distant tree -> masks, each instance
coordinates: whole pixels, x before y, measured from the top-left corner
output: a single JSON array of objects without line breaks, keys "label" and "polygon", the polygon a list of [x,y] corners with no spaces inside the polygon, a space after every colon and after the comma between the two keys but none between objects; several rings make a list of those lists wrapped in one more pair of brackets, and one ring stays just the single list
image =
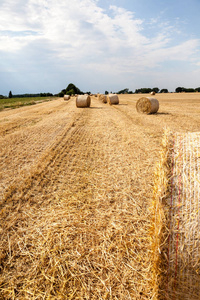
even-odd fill
[{"label": "distant tree", "polygon": [[149,93],[153,90],[150,88],[142,88],[141,91],[142,89],[142,93]]},{"label": "distant tree", "polygon": [[119,94],[124,94],[128,93],[129,89],[128,88],[124,88],[126,89],[121,90],[118,92],[116,93]]},{"label": "distant tree", "polygon": [[136,95],[138,93],[149,93],[153,90],[150,88],[143,88],[139,89],[136,89],[135,91]]},{"label": "distant tree", "polygon": [[159,88],[158,87],[154,87],[152,90],[153,92],[158,93],[159,92]]},{"label": "distant tree", "polygon": [[177,87],[175,90],[176,94],[177,93],[185,92],[185,88],[183,87]]},{"label": "distant tree", "polygon": [[106,89],[105,94],[105,95],[109,94],[109,93]]},{"label": "distant tree", "polygon": [[77,87],[72,83],[71,83],[69,84],[68,84],[67,88],[62,90],[57,94],[59,97],[63,97],[66,93],[66,95],[83,94],[83,92]]},{"label": "distant tree", "polygon": [[51,93],[40,93],[40,97],[49,97],[54,95]]},{"label": "distant tree", "polygon": [[195,89],[193,88],[187,88],[186,87],[185,92],[192,93],[196,92],[195,91]]},{"label": "distant tree", "polygon": [[161,88],[160,93],[168,93],[168,89],[162,89]]},{"label": "distant tree", "polygon": [[59,94],[58,92],[58,96],[60,97],[64,97],[65,94],[62,90]]},{"label": "distant tree", "polygon": [[9,98],[12,98],[12,92],[10,90],[9,94]]},{"label": "distant tree", "polygon": [[83,94],[83,92],[72,83],[71,83],[67,86],[66,91],[66,95],[68,91],[74,90],[74,94]]},{"label": "distant tree", "polygon": [[194,90],[197,92],[200,92],[200,87],[198,87]]},{"label": "distant tree", "polygon": [[66,95],[70,95],[70,96],[75,94],[75,93],[74,89],[70,89],[72,90],[66,91]]}]

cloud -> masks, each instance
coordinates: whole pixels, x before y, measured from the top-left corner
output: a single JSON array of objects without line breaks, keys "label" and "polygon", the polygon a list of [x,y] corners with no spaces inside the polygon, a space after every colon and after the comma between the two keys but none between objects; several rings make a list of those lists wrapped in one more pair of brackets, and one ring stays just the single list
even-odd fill
[{"label": "cloud", "polygon": [[[54,50],[58,49],[58,55],[65,57],[68,48],[76,51],[76,56],[79,52],[79,56],[96,51],[99,53],[107,49],[108,54],[120,53],[120,49],[128,48],[131,50],[139,50],[143,53],[152,48],[161,49],[169,43],[169,37],[166,36],[169,29],[169,25],[165,24],[165,29],[152,40],[143,34],[143,30],[145,25],[145,21],[140,19],[135,18],[134,13],[113,5],[112,4],[107,12],[98,6],[98,1],[90,0],[75,0],[71,1],[63,0],[56,2],[52,0],[8,0],[3,2],[0,13],[1,23],[0,29],[1,45],[1,50],[11,51],[14,52],[39,39],[47,40],[51,43]],[[13,47],[9,46],[13,41]]]},{"label": "cloud", "polygon": [[[134,13],[116,5],[110,5],[108,10],[105,10],[99,6],[99,1],[95,0],[61,0],[57,1],[53,0],[2,0],[0,6],[0,50],[1,56],[5,57],[5,63],[1,62],[1,68],[6,71],[11,69],[17,71],[24,71],[36,72],[36,70],[46,72],[53,67],[62,73],[67,69],[71,72],[78,71],[82,73],[91,71],[104,73],[108,70],[113,70],[113,74],[129,74],[132,72],[141,72],[148,68],[149,69],[159,67],[167,61],[185,61],[198,64],[199,62],[197,50],[199,49],[199,39],[185,39],[180,41],[177,37],[179,31],[177,25],[168,20],[161,22],[159,18],[150,17],[149,20],[137,18]],[[12,68],[8,65],[12,63]]]}]

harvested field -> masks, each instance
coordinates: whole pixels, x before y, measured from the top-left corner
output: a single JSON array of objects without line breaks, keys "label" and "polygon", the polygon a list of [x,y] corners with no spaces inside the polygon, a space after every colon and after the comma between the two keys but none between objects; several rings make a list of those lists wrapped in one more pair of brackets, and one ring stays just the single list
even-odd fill
[{"label": "harvested field", "polygon": [[159,152],[164,128],[169,127],[171,131],[186,132],[199,131],[200,119],[200,94],[156,94],[160,107],[156,115],[139,115],[136,110],[136,103],[141,95],[119,95],[119,105],[113,106],[105,105],[95,97],[91,97],[91,108],[77,109],[73,98],[67,102],[62,99],[21,108],[1,112],[0,125],[0,189],[1,203],[0,268],[0,299],[150,299],[154,299],[151,270],[150,225],[151,217],[148,209],[151,203],[153,188],[153,175],[156,162],[160,159]]}]

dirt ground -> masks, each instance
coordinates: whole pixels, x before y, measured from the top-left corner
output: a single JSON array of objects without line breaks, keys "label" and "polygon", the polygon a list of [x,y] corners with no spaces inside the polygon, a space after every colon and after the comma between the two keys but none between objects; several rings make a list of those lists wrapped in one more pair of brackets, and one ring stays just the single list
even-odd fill
[{"label": "dirt ground", "polygon": [[75,98],[65,101],[61,99],[13,110],[0,112],[0,195],[1,199],[0,270],[0,299],[153,299],[150,267],[151,269],[149,238],[150,217],[148,209],[151,202],[154,169],[159,157],[159,152],[163,131],[167,127],[174,131],[200,131],[200,93],[190,94],[169,94],[154,95],[161,105],[156,115],[143,115],[136,112],[136,102],[142,95],[119,95],[120,104],[111,106],[101,103],[97,98],[92,97],[90,108],[76,108]]}]

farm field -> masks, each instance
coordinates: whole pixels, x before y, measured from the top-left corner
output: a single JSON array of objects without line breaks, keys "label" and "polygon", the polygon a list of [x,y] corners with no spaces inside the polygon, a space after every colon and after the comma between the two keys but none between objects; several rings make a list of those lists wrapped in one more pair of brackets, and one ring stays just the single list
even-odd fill
[{"label": "farm field", "polygon": [[52,96],[50,97],[33,97],[15,98],[10,98],[0,99],[0,111],[2,111],[6,109],[13,109],[25,106],[34,105],[39,103],[44,102],[50,101],[57,98],[57,97]]},{"label": "farm field", "polygon": [[151,204],[155,164],[159,159],[160,145],[164,129],[168,127],[175,132],[200,131],[200,93],[189,94],[185,93],[177,94],[169,93],[152,96],[159,100],[160,106],[158,113],[154,115],[138,114],[135,107],[138,99],[146,95],[119,95],[120,105],[112,106],[101,103],[96,97],[91,97],[91,108],[76,108],[75,97],[66,102],[61,98],[52,101],[0,112],[0,195],[1,214],[0,249],[0,299],[153,299],[152,286],[150,236],[150,213],[148,209]]}]

